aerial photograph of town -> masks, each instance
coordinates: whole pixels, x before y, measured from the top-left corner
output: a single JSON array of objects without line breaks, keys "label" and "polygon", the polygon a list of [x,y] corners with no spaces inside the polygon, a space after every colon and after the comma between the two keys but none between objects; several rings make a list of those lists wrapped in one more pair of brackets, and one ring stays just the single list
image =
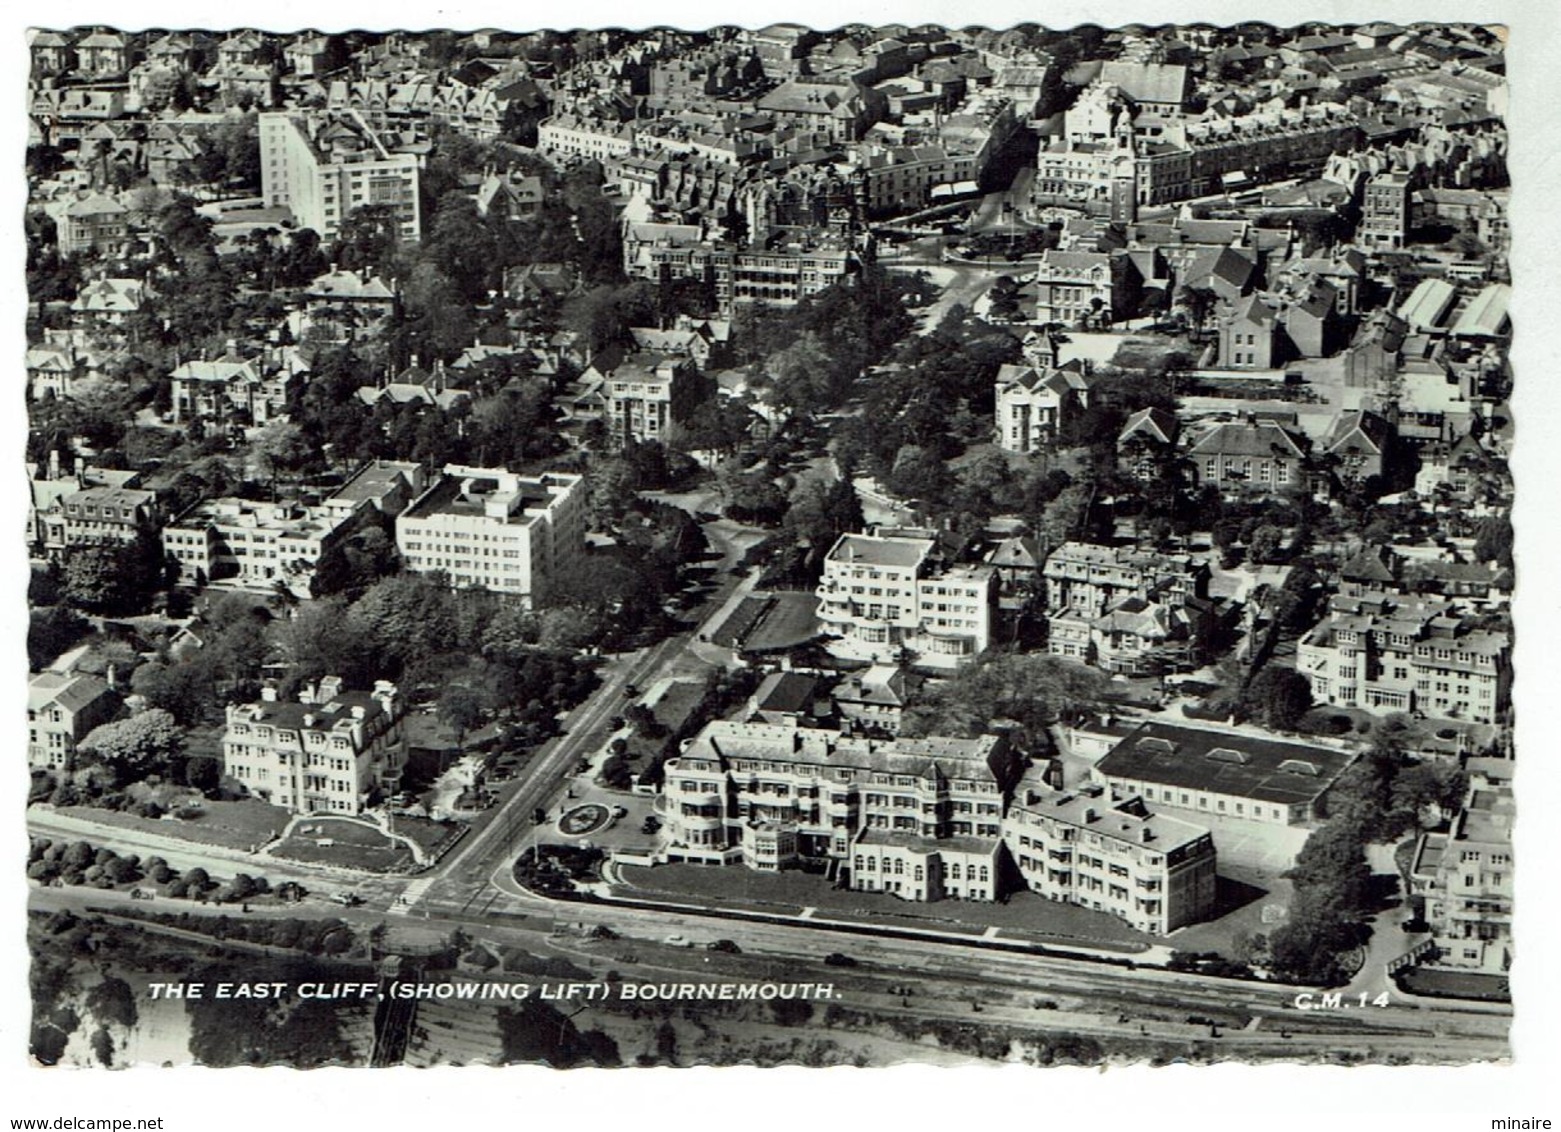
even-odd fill
[{"label": "aerial photograph of town", "polygon": [[1512,1058],[1514,446],[1507,29],[1493,24],[1385,22],[972,28],[919,24],[625,30],[336,31],[59,26],[29,32],[25,201],[27,673],[26,925],[29,1070],[185,1066],[1203,1066],[1219,1062],[1452,1067]]}]

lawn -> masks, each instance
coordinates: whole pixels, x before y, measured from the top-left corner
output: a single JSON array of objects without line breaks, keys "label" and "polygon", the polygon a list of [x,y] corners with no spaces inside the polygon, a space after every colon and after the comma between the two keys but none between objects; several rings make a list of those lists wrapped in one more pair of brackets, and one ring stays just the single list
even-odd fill
[{"label": "lawn", "polygon": [[732,648],[739,647],[767,609],[770,601],[766,598],[746,597],[710,634],[710,640],[718,646]]},{"label": "lawn", "polygon": [[454,822],[440,822],[425,818],[403,815],[394,818],[392,827],[395,833],[405,837],[414,842],[430,856],[436,855],[465,832],[467,826]]},{"label": "lawn", "polygon": [[304,819],[296,825],[288,839],[303,838],[330,839],[339,844],[368,848],[382,847],[388,843],[387,836],[376,827],[368,823],[351,821],[338,818],[325,817]]},{"label": "lawn", "polygon": [[1173,352],[1192,353],[1185,341],[1172,339],[1129,337],[1120,343],[1111,359],[1111,364],[1123,368],[1152,368]]},{"label": "lawn", "polygon": [[201,801],[201,815],[191,819],[147,819],[130,813],[89,807],[61,807],[57,812],[84,820],[204,844],[249,851],[270,840],[282,830],[291,816],[286,810],[255,800],[239,801]]},{"label": "lawn", "polygon": [[811,640],[819,634],[819,624],[817,618],[818,598],[811,593],[793,592],[778,592],[770,595],[771,603],[741,645],[744,651],[761,652],[790,648]]},{"label": "lawn", "polygon": [[716,907],[733,907],[793,916],[813,906],[820,916],[870,924],[890,923],[901,927],[977,935],[994,925],[1004,929],[1004,936],[1137,951],[1152,940],[1111,916],[1020,892],[1003,905],[945,900],[929,904],[911,903],[890,895],[838,889],[823,876],[793,870],[767,875],[744,869],[675,864],[652,867],[620,866],[619,873],[630,887],[619,891],[620,895],[658,896]]},{"label": "lawn", "polygon": [[1416,967],[1401,972],[1397,977],[1402,988],[1409,993],[1427,996],[1470,999],[1484,1001],[1511,1002],[1508,976],[1422,967]]},{"label": "lawn", "polygon": [[[392,841],[381,832],[365,825],[325,818],[301,823],[294,832],[273,848],[272,855],[280,858],[378,872],[391,872],[406,868],[412,863],[412,855],[404,845]],[[331,845],[319,844],[321,839],[333,841]]]}]

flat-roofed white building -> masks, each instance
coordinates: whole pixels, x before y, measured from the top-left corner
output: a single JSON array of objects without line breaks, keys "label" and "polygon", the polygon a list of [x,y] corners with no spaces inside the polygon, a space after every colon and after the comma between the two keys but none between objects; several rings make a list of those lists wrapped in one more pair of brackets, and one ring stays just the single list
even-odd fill
[{"label": "flat-roofed white building", "polygon": [[544,595],[554,580],[579,567],[584,552],[585,486],[580,475],[550,472],[532,478],[501,469],[451,465],[444,467],[443,474],[396,519],[396,542],[406,568],[418,572],[444,571],[453,586],[475,586],[536,600]]},{"label": "flat-roofed white building", "polygon": [[998,588],[997,570],[989,566],[945,566],[935,552],[935,539],[908,535],[846,533],[839,538],[826,559],[818,590],[819,612],[828,651],[841,658],[894,664],[905,649],[911,652],[916,665],[951,670],[972,660],[990,645]]},{"label": "flat-roofed white building", "polygon": [[180,584],[202,586],[212,582],[262,592],[271,592],[280,584],[298,597],[313,597],[313,579],[322,559],[357,528],[356,514],[319,506],[307,506],[294,502],[269,503],[228,497],[200,501],[167,525],[161,534],[164,554],[178,564]]},{"label": "flat-roofed white building", "polygon": [[393,152],[357,113],[330,116],[289,111],[260,114],[262,196],[266,208],[288,207],[299,226],[313,229],[327,242],[336,237],[345,218],[359,206],[382,205],[393,210],[401,240],[416,240],[420,237],[419,196],[420,155],[408,152]]}]

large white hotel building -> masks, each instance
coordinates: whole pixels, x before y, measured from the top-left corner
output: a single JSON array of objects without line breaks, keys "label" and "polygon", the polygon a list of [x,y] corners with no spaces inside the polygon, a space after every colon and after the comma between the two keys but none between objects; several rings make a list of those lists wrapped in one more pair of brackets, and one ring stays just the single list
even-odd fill
[{"label": "large white hotel building", "polygon": [[991,902],[1025,886],[1047,898],[1110,913],[1146,933],[1163,934],[1207,917],[1215,903],[1215,847],[1207,828],[1152,814],[1139,798],[1113,802],[1099,787],[1073,795],[1025,790],[1022,799],[1012,797],[1022,772],[1021,761],[1002,736],[870,739],[788,724],[715,721],[667,761],[659,808],[666,820],[665,841],[657,861],[746,866],[765,873],[811,862],[858,891],[882,892],[920,903],[952,898]]},{"label": "large white hotel building", "polygon": [[347,215],[363,205],[384,205],[393,209],[402,241],[420,239],[418,176],[422,158],[415,153],[389,151],[380,136],[357,115],[332,116],[291,112],[262,113],[259,117],[262,193],[265,208],[288,207],[299,227],[313,229],[326,242],[336,238]]},{"label": "large white hotel building", "polygon": [[505,470],[452,465],[396,519],[396,542],[406,568],[418,572],[445,571],[454,587],[475,586],[536,600],[546,593],[553,580],[578,567],[584,554],[585,486],[580,475],[549,472],[532,478]]}]

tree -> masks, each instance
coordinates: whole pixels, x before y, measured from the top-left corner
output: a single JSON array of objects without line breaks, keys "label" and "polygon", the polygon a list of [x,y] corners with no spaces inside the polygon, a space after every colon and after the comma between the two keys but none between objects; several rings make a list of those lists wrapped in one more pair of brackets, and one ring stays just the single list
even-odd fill
[{"label": "tree", "polygon": [[354,208],[342,222],[332,258],[344,269],[359,271],[372,267],[379,275],[394,275],[400,240],[399,220],[393,205],[371,204]]},{"label": "tree", "polygon": [[1365,855],[1365,839],[1358,825],[1350,820],[1333,820],[1311,834],[1297,855],[1295,864],[1285,875],[1312,898],[1348,917],[1368,911],[1371,905],[1371,869]]},{"label": "tree", "polygon": [[1510,518],[1506,516],[1492,516],[1481,519],[1476,530],[1476,538],[1472,555],[1478,562],[1494,562],[1502,568],[1510,569],[1513,565],[1514,533]]},{"label": "tree", "polygon": [[1294,670],[1270,666],[1265,668],[1252,679],[1244,690],[1241,703],[1243,715],[1260,719],[1265,726],[1274,730],[1293,730],[1313,704],[1311,686],[1307,678]]},{"label": "tree", "polygon": [[151,708],[129,718],[100,725],[86,735],[79,746],[83,754],[89,754],[114,767],[122,781],[136,781],[151,773],[166,772],[168,762],[182,750],[184,739],[183,731],[170,713],[159,708]]},{"label": "tree", "polygon": [[159,542],[147,536],[142,536],[129,543],[111,542],[71,546],[66,549],[63,561],[63,590],[67,603],[91,612],[113,614],[131,613],[146,608],[153,591],[162,583],[163,555]]},{"label": "tree", "polygon": [[474,199],[463,192],[455,189],[439,197],[432,226],[424,241],[423,253],[454,284],[457,291],[467,303],[477,303],[486,299],[489,290],[496,286],[496,244],[492,234],[478,213]]},{"label": "tree", "polygon": [[209,795],[219,787],[221,776],[221,765],[218,759],[202,755],[190,758],[185,765],[185,780],[188,785]]},{"label": "tree", "polygon": [[265,632],[271,647],[288,665],[288,682],[296,686],[329,675],[338,675],[350,686],[364,686],[383,672],[377,667],[361,621],[350,615],[346,602],[339,598],[323,598],[301,604],[271,624]]},{"label": "tree", "polygon": [[49,608],[33,608],[30,614],[27,643],[29,664],[32,669],[40,669],[47,666],[92,631],[89,622],[74,610],[62,605]]},{"label": "tree", "polygon": [[211,668],[196,658],[180,661],[150,661],[137,668],[131,678],[131,690],[143,697],[152,708],[166,711],[180,724],[188,726],[199,723],[213,706],[216,695],[215,676]]},{"label": "tree", "polygon": [[484,717],[483,703],[477,692],[466,686],[458,684],[446,685],[439,698],[437,709],[438,719],[456,732],[458,746],[463,742],[467,734],[481,725]]},{"label": "tree", "polygon": [[1444,765],[1424,760],[1402,768],[1392,781],[1389,792],[1391,820],[1395,833],[1404,828],[1420,832],[1424,825],[1426,812],[1433,807],[1440,813],[1456,810],[1465,799],[1468,777],[1455,765]]},{"label": "tree", "polygon": [[309,441],[300,425],[287,421],[278,420],[270,423],[261,429],[252,446],[252,453],[258,471],[269,480],[274,490],[277,481],[281,474],[298,472],[319,460],[319,448]]},{"label": "tree", "polygon": [[406,353],[429,361],[450,358],[472,342],[475,328],[470,306],[462,297],[455,283],[432,262],[422,261],[414,267],[403,289],[407,319],[399,330]]},{"label": "tree", "polygon": [[1269,966],[1277,977],[1284,980],[1311,984],[1336,985],[1347,981],[1349,974],[1342,964],[1342,957],[1362,939],[1362,927],[1347,915],[1323,902],[1299,896],[1291,906],[1289,919],[1272,932],[1269,939]]},{"label": "tree", "polygon": [[1085,711],[1104,702],[1109,681],[1097,671],[1062,658],[1036,654],[1002,654],[981,658],[949,680],[930,687],[906,710],[902,731],[908,735],[947,735],[971,737],[989,732],[995,723],[1015,724],[1014,739],[1022,748],[1034,752],[1048,749],[1048,727],[1066,713]]},{"label": "tree", "polygon": [[1283,541],[1283,530],[1271,524],[1262,524],[1255,529],[1248,543],[1248,559],[1255,564],[1267,564],[1275,561]]}]

